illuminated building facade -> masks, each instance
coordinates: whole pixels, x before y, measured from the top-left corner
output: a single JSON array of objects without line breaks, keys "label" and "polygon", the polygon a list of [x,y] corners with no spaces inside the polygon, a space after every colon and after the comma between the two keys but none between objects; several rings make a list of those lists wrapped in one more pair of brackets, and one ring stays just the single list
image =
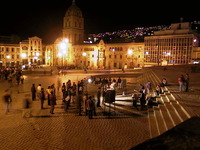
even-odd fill
[{"label": "illuminated building facade", "polygon": [[191,29],[190,24],[191,23],[186,22],[183,22],[179,23],[171,24],[171,29],[169,30],[163,30],[155,32],[154,31],[154,36],[151,36],[145,37],[144,44],[144,54],[145,60],[144,60],[146,64],[155,64],[159,65],[174,64],[188,64],[194,59],[194,55],[193,52],[195,48],[199,46],[199,42],[198,35]]},{"label": "illuminated building facade", "polygon": [[[83,68],[100,69],[112,69],[131,68],[140,66],[140,67],[144,65],[143,60],[144,56],[143,54],[144,47],[144,43],[110,43],[108,44],[101,40],[98,44],[87,43],[83,43],[84,39],[84,19],[81,11],[76,5],[74,0],[73,0],[72,5],[68,9],[64,17],[63,24],[63,35],[57,39],[54,43],[46,46],[46,64],[53,66],[67,66],[67,67],[83,69]],[[66,39],[68,39],[68,43],[66,43],[66,49],[62,51],[59,45]]]},{"label": "illuminated building facade", "polygon": [[4,66],[5,67],[19,67],[23,65],[36,65],[45,64],[45,50],[42,44],[42,39],[35,36],[36,37],[31,37],[27,40],[25,40],[21,42],[18,43],[20,44],[9,44],[1,43],[0,46],[0,67]]},{"label": "illuminated building facade", "polygon": [[[49,66],[61,66],[69,68],[74,68],[81,69],[85,68],[96,69],[116,69],[127,68],[142,67],[146,65],[157,65],[180,64],[187,64],[194,60],[200,61],[199,34],[196,34],[191,28],[189,22],[184,22],[172,24],[170,29],[163,30],[154,32],[154,36],[145,36],[144,42],[136,43],[138,42],[124,43],[105,43],[102,39],[98,44],[88,43],[84,43],[84,20],[82,12],[76,5],[74,0],[73,0],[72,5],[67,10],[63,19],[63,23],[62,36],[57,38],[54,43],[47,45],[42,44],[42,39],[36,36],[28,38],[28,40],[22,41],[17,44],[8,43],[10,44],[3,43],[0,37],[0,66],[12,67],[16,67],[24,65],[38,65],[45,64]],[[7,41],[10,38],[6,38]]]}]

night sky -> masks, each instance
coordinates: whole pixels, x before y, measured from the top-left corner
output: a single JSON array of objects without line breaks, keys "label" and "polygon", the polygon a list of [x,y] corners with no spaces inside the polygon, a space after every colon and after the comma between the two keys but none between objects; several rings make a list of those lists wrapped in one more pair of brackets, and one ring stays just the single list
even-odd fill
[{"label": "night sky", "polygon": [[[109,31],[113,31],[125,29],[132,29],[135,27],[144,26],[165,25],[169,25],[173,23],[179,22],[180,17],[184,17],[184,21],[191,21],[200,20],[200,11],[197,4],[188,1],[179,1],[181,2],[173,1],[148,1],[118,0],[76,0],[76,4],[82,11],[85,21],[85,33],[96,33]],[[53,42],[56,38],[61,35],[62,31],[63,23],[63,18],[68,8],[71,4],[73,0],[38,0],[23,2],[25,1],[1,1],[0,18],[1,18],[0,25],[0,35],[5,35],[16,34],[24,38],[35,36],[42,38],[44,42],[49,43]]]}]

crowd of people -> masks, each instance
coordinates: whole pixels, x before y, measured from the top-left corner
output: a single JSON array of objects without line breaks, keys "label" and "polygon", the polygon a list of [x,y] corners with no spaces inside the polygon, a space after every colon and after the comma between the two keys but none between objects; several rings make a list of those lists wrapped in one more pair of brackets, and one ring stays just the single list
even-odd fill
[{"label": "crowd of people", "polygon": [[[22,70],[18,68],[3,68],[5,69],[0,69],[0,81],[3,80],[4,80],[8,81],[9,85],[9,87],[11,87],[15,85],[19,85],[20,83],[23,84],[24,82],[24,75],[22,74]],[[17,84],[14,84],[15,83]]]},{"label": "crowd of people", "polygon": [[[62,83],[60,79],[58,80],[57,85],[57,90],[54,84],[50,85],[45,89],[41,84],[35,85],[33,82],[31,89],[30,88],[31,94],[31,101],[39,100],[41,105],[40,106],[41,109],[45,109],[45,100],[50,107],[50,114],[54,114],[55,105],[57,105],[58,96],[56,95],[60,92],[62,94],[61,98],[63,107],[65,112],[67,112],[71,104],[75,104],[76,103],[79,109],[79,115],[82,115],[82,110],[87,116],[88,114],[89,119],[93,118],[93,115],[96,115],[96,107],[101,107],[101,101],[103,105],[104,103],[107,89],[118,90],[126,88],[126,81],[120,77],[110,78],[112,77],[91,76],[91,82],[97,86],[98,88],[95,95],[89,95],[87,92],[87,86],[88,82],[86,78],[81,80],[77,83],[70,80]],[[153,91],[157,97],[158,96],[163,93],[162,88],[163,87],[168,85],[167,79],[163,78],[160,84],[156,86],[154,90],[152,89],[152,85],[149,80],[144,86],[142,83],[137,91],[139,95],[135,93],[132,95],[133,105],[139,111],[137,103],[139,101],[141,110],[145,110],[145,106],[150,100],[151,96],[149,97]],[[23,84],[24,82],[24,77],[21,70],[15,69],[5,69],[1,70],[0,79],[8,80],[9,87],[13,87],[14,77],[16,80],[16,85]],[[184,91],[187,92],[189,91],[189,74],[186,73],[185,76],[181,75],[178,79],[179,87],[180,92]],[[5,93],[6,113],[10,112],[9,111],[9,105],[12,101],[11,93],[10,95],[8,88]],[[25,100],[26,104],[24,104],[24,108],[31,108],[27,103],[31,103],[32,102]],[[26,98],[27,100],[27,95]]]}]

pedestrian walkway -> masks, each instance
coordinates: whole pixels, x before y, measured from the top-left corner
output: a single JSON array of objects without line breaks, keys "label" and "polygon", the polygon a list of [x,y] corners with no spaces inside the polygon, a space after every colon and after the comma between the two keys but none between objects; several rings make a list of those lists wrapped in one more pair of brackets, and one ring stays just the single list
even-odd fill
[{"label": "pedestrian walkway", "polygon": [[[174,113],[173,109],[178,107],[181,109],[176,109],[176,112],[181,111],[183,107],[190,116],[189,107],[195,114],[192,115],[199,115],[198,111],[199,107],[198,100],[192,98],[185,93],[176,92],[178,91],[177,79],[173,79],[175,76],[171,73],[175,71],[171,69],[166,70],[170,73],[161,72],[162,68],[154,68],[153,71],[149,67],[149,70],[143,70],[144,72],[151,71],[146,74],[138,78],[137,83],[132,83],[128,82],[125,92],[123,96],[123,90],[118,90],[115,103],[103,105],[97,108],[97,116],[90,120],[83,112],[79,115],[76,103],[72,104],[67,112],[64,111],[61,98],[58,99],[54,114],[49,113],[49,107],[45,100],[44,110],[40,110],[40,101],[33,101],[32,106],[32,110],[33,117],[29,118],[22,118],[22,99],[25,93],[30,93],[29,88],[33,80],[37,83],[44,82],[45,86],[57,80],[58,76],[45,76],[47,77],[36,76],[26,79],[24,85],[12,87],[13,95],[14,100],[11,107],[11,111],[6,115],[4,113],[4,106],[1,100],[0,105],[0,135],[1,133],[0,141],[1,145],[0,149],[4,150],[39,149],[41,150],[46,149],[51,150],[60,149],[65,150],[69,149],[80,150],[92,150],[97,149],[108,150],[127,150],[151,138],[163,133],[180,122],[177,118],[167,118],[168,112]],[[146,83],[150,78],[155,85],[165,76],[171,85],[169,90],[164,93],[165,94],[157,99],[161,102],[158,107],[156,107],[143,111],[139,111],[132,106],[132,102],[131,95],[134,89],[138,87],[138,83],[142,82]],[[190,88],[195,89],[193,93],[191,90],[188,94],[197,98],[198,88],[199,83],[195,83],[193,79],[198,76],[195,74],[191,74],[191,83]],[[91,94],[95,94],[97,90],[98,86],[92,84],[88,84],[88,89],[92,91]],[[1,82],[0,92],[7,86],[7,82]],[[183,114],[179,117],[184,121],[188,116],[186,115],[184,120],[183,112],[179,114]],[[187,98],[187,104],[185,101],[181,102],[183,97]],[[68,77],[66,74],[66,79],[74,76],[71,73]],[[174,93],[182,96],[178,99]],[[162,122],[164,117],[167,122]],[[122,77],[127,77],[124,73]],[[171,119],[173,122],[170,126]],[[188,109],[184,107],[188,105]],[[159,123],[163,123],[162,127]],[[127,75],[130,77],[131,73]]]}]

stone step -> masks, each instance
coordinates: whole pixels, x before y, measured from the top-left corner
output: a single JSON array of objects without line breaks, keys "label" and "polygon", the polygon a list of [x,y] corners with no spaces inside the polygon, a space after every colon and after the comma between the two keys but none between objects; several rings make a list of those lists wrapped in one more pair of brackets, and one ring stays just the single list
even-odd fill
[{"label": "stone step", "polygon": [[159,107],[161,111],[163,117],[165,121],[167,127],[167,131],[168,130],[174,127],[175,125],[173,122],[173,121],[165,105],[166,104],[162,105],[159,105]]},{"label": "stone step", "polygon": [[154,110],[150,111],[148,111],[148,117],[149,123],[150,133],[150,137],[153,138],[159,136],[157,135],[161,135],[160,134],[158,127],[157,121],[154,113]]},{"label": "stone step", "polygon": [[169,103],[170,102],[168,98],[167,98],[165,94],[163,94],[162,93],[161,98],[164,102],[165,103]]},{"label": "stone step", "polygon": [[179,115],[175,108],[174,107],[170,102],[169,104],[165,104],[166,107],[173,121],[173,124],[176,125],[180,124],[182,121],[182,120]]},{"label": "stone step", "polygon": [[159,96],[160,97],[156,97],[156,102],[159,104],[164,104],[164,103],[163,99]]},{"label": "stone step", "polygon": [[167,97],[170,102],[176,102],[174,98],[171,93],[165,95],[167,96]]},{"label": "stone step", "polygon": [[180,116],[182,120],[183,121],[184,121],[190,118],[191,117],[188,113],[188,110],[185,109],[186,107],[183,108],[179,103],[173,103],[173,105],[176,109],[176,110]]},{"label": "stone step", "polygon": [[159,108],[160,107],[154,107],[154,111],[158,126],[159,132],[161,134],[165,132],[166,130],[167,132],[167,127],[165,121]]}]

